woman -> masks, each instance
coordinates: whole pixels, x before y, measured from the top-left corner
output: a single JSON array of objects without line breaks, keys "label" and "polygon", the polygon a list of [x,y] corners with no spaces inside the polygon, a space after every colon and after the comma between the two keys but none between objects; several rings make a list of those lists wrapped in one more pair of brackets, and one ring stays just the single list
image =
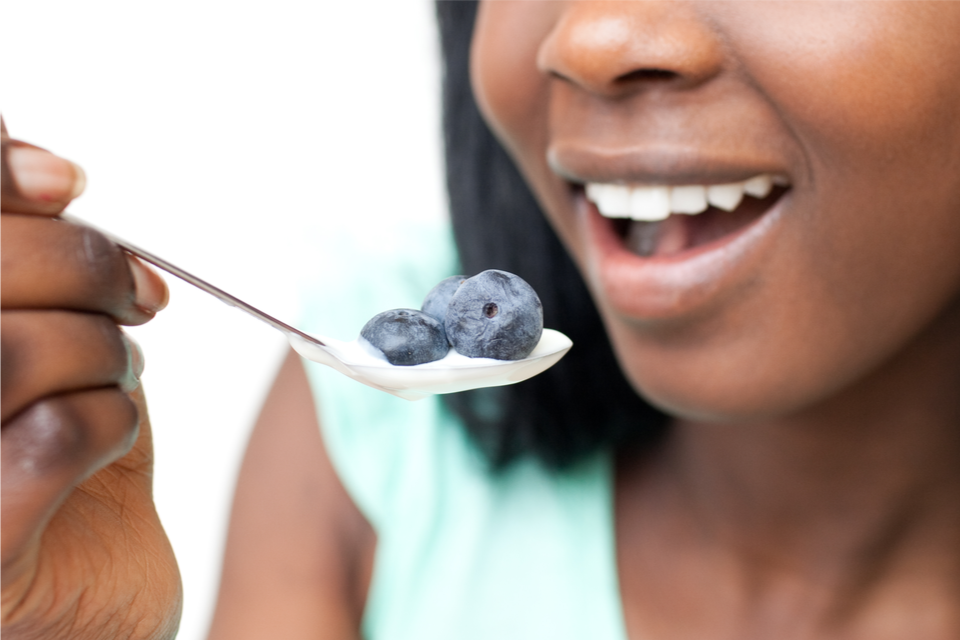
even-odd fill
[{"label": "woman", "polygon": [[[466,429],[456,429],[438,403],[408,410],[392,433],[341,417],[319,378],[291,357],[282,368],[251,441],[238,489],[213,637],[329,637],[355,635],[472,636],[953,638],[960,634],[960,399],[960,278],[959,151],[960,6],[953,3],[625,3],[593,1],[555,3],[489,2],[478,9],[465,2],[440,5],[448,76],[446,100],[451,197],[465,271],[496,264],[528,277],[544,298],[548,324],[570,333],[577,345],[560,371],[508,390],[448,400]],[[4,393],[4,631],[52,637],[164,636],[174,627],[179,599],[174,564],[149,502],[147,428],[124,458],[131,420],[121,389],[131,387],[127,351],[116,336],[60,347],[56,362],[26,347],[37,312],[15,310],[3,344],[8,368],[23,363]],[[163,288],[105,244],[80,268],[55,262],[86,235],[48,219],[7,216],[4,222],[4,322],[10,309],[50,308],[100,312],[118,322],[141,322],[163,304]],[[528,217],[531,206],[473,116],[463,80],[469,30],[473,30],[470,75],[477,104],[583,276],[633,395],[611,370],[569,269]],[[4,164],[4,212],[55,214],[76,191],[73,168],[50,157],[12,158],[9,166],[21,189],[12,193]],[[73,271],[77,285],[61,291],[35,276],[38,265]],[[53,318],[81,336],[86,315],[57,311]],[[490,470],[470,458],[472,442],[487,454]],[[22,178],[33,161],[49,184]],[[379,413],[342,399],[358,417]],[[319,439],[313,396],[326,423]],[[397,447],[367,447],[367,436]]]}]

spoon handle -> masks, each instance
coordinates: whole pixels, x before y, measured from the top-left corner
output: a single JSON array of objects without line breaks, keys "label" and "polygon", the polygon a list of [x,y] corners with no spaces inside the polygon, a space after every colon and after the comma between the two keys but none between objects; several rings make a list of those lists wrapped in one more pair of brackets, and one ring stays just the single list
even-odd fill
[{"label": "spoon handle", "polygon": [[286,334],[293,334],[311,343],[321,346],[325,346],[323,342],[279,320],[215,286],[159,257],[83,220],[69,214],[61,214],[60,218],[66,221],[94,229],[122,248],[127,252],[179,278],[217,298],[226,304],[239,309]]}]

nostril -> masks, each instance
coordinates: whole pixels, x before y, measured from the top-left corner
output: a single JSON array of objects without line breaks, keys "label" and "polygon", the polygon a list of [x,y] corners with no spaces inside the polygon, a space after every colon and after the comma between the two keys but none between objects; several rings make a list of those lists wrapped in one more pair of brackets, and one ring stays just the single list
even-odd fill
[{"label": "nostril", "polygon": [[615,82],[621,84],[627,84],[640,81],[647,82],[660,82],[672,80],[680,76],[678,73],[664,69],[652,68],[645,68],[632,71],[624,74],[616,78]]},{"label": "nostril", "polygon": [[[645,68],[628,72],[614,78],[608,87],[614,91],[619,92],[618,86],[625,89],[632,85],[663,83],[669,82],[681,77],[679,73],[663,69],[653,68]],[[585,84],[582,82],[578,82],[575,78],[569,77],[555,71],[551,70],[547,74],[553,78],[576,84]]]}]

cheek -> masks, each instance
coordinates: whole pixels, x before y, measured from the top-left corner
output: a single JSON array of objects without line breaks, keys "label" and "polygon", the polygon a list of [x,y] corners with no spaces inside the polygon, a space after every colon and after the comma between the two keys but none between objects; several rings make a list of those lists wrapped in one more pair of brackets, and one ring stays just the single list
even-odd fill
[{"label": "cheek", "polygon": [[567,188],[563,180],[550,171],[546,161],[546,150],[549,137],[549,110],[551,95],[550,77],[539,69],[537,59],[542,42],[549,36],[563,10],[563,3],[540,1],[511,2],[492,0],[481,2],[472,41],[470,66],[471,84],[478,106],[487,124],[512,158],[562,240],[576,255],[576,246],[570,241],[575,232],[570,216],[555,215],[569,208]]},{"label": "cheek", "polygon": [[[810,185],[797,195],[806,199],[798,209],[810,212],[801,229],[806,258],[798,256],[797,265],[816,285],[815,295],[833,310],[840,336],[856,336],[846,345],[857,345],[854,356],[897,347],[896,342],[906,340],[958,296],[960,282],[960,138],[960,2],[917,3],[829,3],[829,19],[824,19],[821,5],[806,3],[791,5],[789,19],[778,16],[780,28],[756,29],[738,40],[743,43],[742,59],[758,62],[750,70],[781,110],[806,152]],[[789,75],[764,65],[788,55]]]},{"label": "cheek", "polygon": [[552,22],[551,8],[554,3],[540,2],[504,2],[486,1],[479,8],[471,49],[471,82],[478,105],[486,120],[503,144],[513,153],[522,148],[524,139],[530,137],[531,124],[534,129],[546,100],[547,81],[537,69],[536,60],[540,42],[550,30]]},{"label": "cheek", "polygon": [[955,159],[960,130],[960,36],[960,2],[871,2],[827,3],[803,2],[799,3],[751,3],[749,19],[737,2],[724,16],[725,28],[747,73],[777,107],[813,160],[832,170],[864,171],[866,165],[880,172],[887,168],[910,169],[911,161]]}]

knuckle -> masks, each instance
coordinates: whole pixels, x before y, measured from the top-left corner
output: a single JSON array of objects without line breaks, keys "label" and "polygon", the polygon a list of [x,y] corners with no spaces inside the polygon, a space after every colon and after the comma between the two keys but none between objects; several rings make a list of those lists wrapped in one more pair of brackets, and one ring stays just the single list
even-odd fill
[{"label": "knuckle", "polygon": [[14,464],[21,473],[28,475],[43,475],[68,469],[73,473],[85,475],[121,455],[131,446],[137,431],[138,413],[133,401],[115,388],[61,395],[39,401],[20,414],[3,429],[3,448],[7,450],[4,461],[5,466]]},{"label": "knuckle", "polygon": [[2,283],[0,295],[4,309],[19,308],[25,309],[60,308],[104,313],[124,322],[136,318],[136,285],[126,254],[101,233],[83,225],[59,220],[5,213],[0,219],[2,226],[0,260]]},{"label": "knuckle", "polygon": [[[124,384],[131,375],[132,365],[132,356],[123,332],[112,318],[99,314],[62,314],[66,315],[79,315],[82,326],[77,328],[73,335],[84,344],[78,358],[90,369],[88,376],[102,384]],[[64,326],[62,333],[68,336],[72,333]],[[64,345],[63,349],[69,349],[69,345]]]},{"label": "knuckle", "polygon": [[[132,358],[122,331],[110,317],[101,314],[53,310],[49,311],[5,311],[0,318],[0,355],[3,359],[4,375],[0,377],[0,390],[5,401],[14,395],[23,399],[31,396],[35,398],[73,389],[96,388],[118,383],[126,383],[131,374]],[[5,407],[4,415],[9,415],[9,407]]]},{"label": "knuckle", "polygon": [[124,333],[113,320],[98,314],[95,321],[98,330],[101,335],[105,362],[104,366],[108,372],[109,380],[118,383],[124,391],[136,386],[135,381],[139,375],[135,370],[135,357],[134,348]]},{"label": "knuckle", "polygon": [[113,319],[101,314],[84,314],[85,321],[89,323],[91,328],[100,338],[105,349],[109,351],[113,359],[125,359],[126,355],[126,348],[124,344],[122,331]]},{"label": "knuckle", "polygon": [[127,453],[133,445],[139,432],[139,411],[135,403],[128,394],[115,387],[99,392],[104,396],[102,403],[110,419],[102,424],[96,431],[102,450],[113,459]]},{"label": "knuckle", "polygon": [[71,352],[80,363],[94,384],[102,385],[118,383],[128,376],[131,366],[131,358],[123,332],[113,319],[103,314],[92,313],[53,312],[49,314],[55,319],[52,329],[62,338],[62,343],[54,346],[52,357]]},{"label": "knuckle", "polygon": [[76,231],[75,248],[73,258],[78,267],[86,271],[92,271],[94,275],[85,279],[86,294],[105,303],[132,302],[134,295],[133,281],[123,251],[99,232],[81,225],[73,225]]},{"label": "knuckle", "polygon": [[51,398],[36,403],[20,414],[4,430],[3,447],[16,452],[15,459],[5,456],[6,467],[13,464],[23,473],[30,475],[43,475],[67,466],[74,466],[78,461],[87,457],[91,439],[83,427],[83,422],[70,405],[61,398]]},{"label": "knuckle", "polygon": [[113,275],[118,269],[118,264],[121,260],[121,253],[118,247],[97,231],[83,225],[74,225],[77,243],[77,260],[90,265],[107,275]]}]

